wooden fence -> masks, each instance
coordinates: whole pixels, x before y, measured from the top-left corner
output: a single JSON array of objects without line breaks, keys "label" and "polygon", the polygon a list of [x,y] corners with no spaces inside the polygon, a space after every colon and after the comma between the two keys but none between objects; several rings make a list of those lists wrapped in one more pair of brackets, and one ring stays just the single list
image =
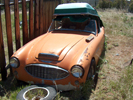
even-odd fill
[{"label": "wooden fence", "polygon": [[[11,4],[10,0],[4,0],[4,4],[2,5],[1,3],[0,8],[0,71],[2,78],[2,80],[5,80],[7,75],[6,68],[6,60],[9,60],[13,53],[13,43],[12,34],[15,34],[16,48],[16,50],[20,48],[21,46],[20,32],[19,17],[19,4],[23,5],[22,6],[22,27],[23,41],[23,45],[27,43],[27,42],[40,35],[46,33],[49,26],[52,20],[52,18],[54,11],[55,7],[60,3],[61,3],[61,0],[22,0],[21,2],[17,0],[14,0],[13,4],[12,2]],[[8,49],[8,53],[9,59],[5,59],[4,41],[3,37],[2,26],[1,11],[1,7],[4,6],[5,11],[6,29],[7,39]],[[11,25],[11,18],[10,5],[12,5],[14,6],[15,28],[15,33],[12,32]],[[29,3],[29,19],[27,19],[27,10],[26,3]],[[29,24],[28,26],[27,20],[29,20]],[[12,72],[11,68],[10,67],[10,72]]]}]

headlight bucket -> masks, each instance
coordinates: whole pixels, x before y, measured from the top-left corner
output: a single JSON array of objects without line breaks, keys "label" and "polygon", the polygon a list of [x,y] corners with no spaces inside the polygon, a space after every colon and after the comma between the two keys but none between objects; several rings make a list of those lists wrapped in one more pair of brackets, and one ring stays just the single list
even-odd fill
[{"label": "headlight bucket", "polygon": [[71,70],[72,75],[77,78],[79,78],[83,76],[84,72],[83,68],[82,67],[78,65],[74,65]]},{"label": "headlight bucket", "polygon": [[13,56],[10,60],[10,63],[9,63],[11,67],[16,68],[18,68],[20,64],[18,59],[14,57]]}]

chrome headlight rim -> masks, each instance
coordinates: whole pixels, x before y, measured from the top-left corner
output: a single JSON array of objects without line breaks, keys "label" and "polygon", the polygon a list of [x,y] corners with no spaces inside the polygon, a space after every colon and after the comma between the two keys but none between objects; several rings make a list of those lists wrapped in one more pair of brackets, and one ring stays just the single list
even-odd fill
[{"label": "chrome headlight rim", "polygon": [[[80,65],[74,65],[73,67],[72,65],[71,72],[71,73],[74,77],[78,78],[82,78],[84,74],[84,70],[82,66]],[[78,74],[81,76],[78,76],[74,75],[73,70],[74,69],[77,68],[82,72],[82,75]]]},{"label": "chrome headlight rim", "polygon": [[[18,68],[20,66],[20,62],[19,62],[18,58],[14,57],[11,57],[10,60],[9,65],[10,63],[10,66],[14,68]],[[10,62],[12,61],[13,59],[15,63],[16,61],[16,66],[11,65],[14,64]]]}]

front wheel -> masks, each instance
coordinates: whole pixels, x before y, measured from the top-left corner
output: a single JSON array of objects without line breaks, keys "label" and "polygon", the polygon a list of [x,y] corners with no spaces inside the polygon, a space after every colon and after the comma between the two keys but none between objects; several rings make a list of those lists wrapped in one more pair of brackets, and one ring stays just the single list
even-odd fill
[{"label": "front wheel", "polygon": [[92,59],[88,73],[87,78],[86,80],[89,81],[91,81],[92,88],[93,86],[95,89],[96,85],[96,82],[97,84],[96,79],[96,75],[97,77],[96,72],[96,64],[94,59]]},{"label": "front wheel", "polygon": [[92,79],[94,79],[96,72],[96,64],[94,59],[92,59],[89,70],[87,77],[87,80]]},{"label": "front wheel", "polygon": [[49,86],[44,87],[37,85],[31,85],[33,86],[29,86],[25,88],[19,92],[16,98],[18,100],[53,100],[54,99],[56,95],[56,91],[53,87],[49,87]]}]

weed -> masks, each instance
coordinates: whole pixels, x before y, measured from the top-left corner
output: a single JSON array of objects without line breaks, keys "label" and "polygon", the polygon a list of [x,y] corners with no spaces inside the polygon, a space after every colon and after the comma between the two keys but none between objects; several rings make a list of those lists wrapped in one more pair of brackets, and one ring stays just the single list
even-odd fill
[{"label": "weed", "polygon": [[127,16],[124,16],[123,21],[125,24],[128,20]]},{"label": "weed", "polygon": [[131,20],[133,20],[133,17],[131,17]]},{"label": "weed", "polygon": [[44,89],[40,89],[42,88],[38,89],[40,88],[36,89],[33,89],[28,91],[25,95],[25,96],[27,99],[31,99],[35,97],[36,98],[37,97],[42,98],[46,96],[47,95],[47,91]]},{"label": "weed", "polygon": [[118,43],[114,43],[112,44],[114,47],[118,47],[120,45]]}]

